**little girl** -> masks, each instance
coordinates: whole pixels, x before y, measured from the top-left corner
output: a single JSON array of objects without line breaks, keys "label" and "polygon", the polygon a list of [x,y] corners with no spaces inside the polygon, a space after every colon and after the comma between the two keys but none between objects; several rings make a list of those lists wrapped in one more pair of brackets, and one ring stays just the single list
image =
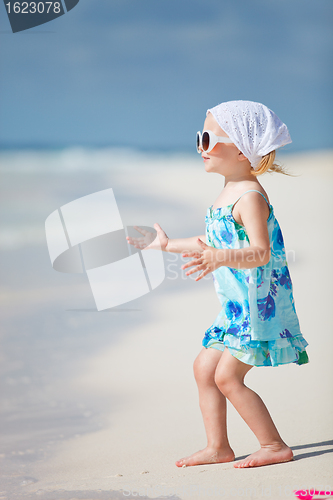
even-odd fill
[{"label": "little girl", "polygon": [[159,225],[155,224],[156,236],[140,228],[136,228],[144,237],[127,239],[137,248],[160,249],[169,252],[177,252],[194,259],[182,266],[182,270],[193,267],[186,275],[200,271],[197,281],[211,272],[222,309],[213,324],[205,333],[202,350],[194,362],[194,374],[198,386],[200,406],[207,436],[207,448],[176,462],[177,467],[234,461],[235,455],[228,441],[226,423],[226,398],[230,401],[256,436],[260,444],[260,450],[233,465],[238,468],[251,467],[290,461],[294,458],[292,451],[281,438],[264,403],[259,396],[244,384],[245,376],[253,366],[275,366],[293,362],[299,365],[309,362],[306,351],[307,342],[302,336],[294,304],[291,278],[288,270],[282,233],[267,195],[257,178],[267,171],[286,173],[274,162],[276,149],[291,142],[287,126],[265,105],[248,101],[230,101],[208,110],[202,135],[197,132],[197,150],[203,159],[206,171],[218,173],[225,178],[224,188],[213,205],[207,211],[205,236],[182,239],[169,239]]}]

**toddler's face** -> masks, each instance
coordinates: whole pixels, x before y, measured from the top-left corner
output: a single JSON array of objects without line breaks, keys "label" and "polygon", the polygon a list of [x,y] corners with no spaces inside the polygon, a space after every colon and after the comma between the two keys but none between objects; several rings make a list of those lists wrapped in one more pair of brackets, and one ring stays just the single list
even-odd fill
[{"label": "toddler's face", "polygon": [[[235,167],[240,167],[240,162],[244,162],[244,159],[248,161],[233,143],[217,143],[213,149],[208,154],[202,150],[201,155],[205,164],[205,170],[208,172],[216,172],[225,176],[235,171]],[[212,131],[216,136],[229,137],[220,127],[211,113],[208,114],[204,123],[203,131],[208,130]]]}]

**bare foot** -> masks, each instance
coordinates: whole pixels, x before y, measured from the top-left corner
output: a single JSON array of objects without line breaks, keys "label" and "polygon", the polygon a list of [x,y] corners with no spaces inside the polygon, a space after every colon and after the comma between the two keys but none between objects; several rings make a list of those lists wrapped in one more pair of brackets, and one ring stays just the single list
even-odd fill
[{"label": "bare foot", "polygon": [[293,453],[291,449],[285,444],[276,444],[263,447],[258,451],[250,455],[243,460],[235,463],[234,466],[236,468],[242,468],[255,467],[291,461],[293,458]]},{"label": "bare foot", "polygon": [[209,448],[207,447],[203,450],[201,450],[188,457],[187,457],[175,462],[178,468],[179,467],[217,463],[232,462],[235,458],[234,452],[231,448],[218,450],[214,448]]}]

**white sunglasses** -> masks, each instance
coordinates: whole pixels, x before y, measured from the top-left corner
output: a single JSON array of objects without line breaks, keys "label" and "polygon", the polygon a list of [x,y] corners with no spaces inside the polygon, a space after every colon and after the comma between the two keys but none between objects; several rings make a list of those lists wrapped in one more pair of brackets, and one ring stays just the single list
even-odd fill
[{"label": "white sunglasses", "polygon": [[215,146],[218,143],[232,143],[232,140],[230,138],[220,137],[215,135],[212,131],[208,130],[205,130],[202,135],[200,131],[197,132],[196,139],[196,143],[197,151],[200,155],[201,153],[201,149],[205,152],[209,153]]}]

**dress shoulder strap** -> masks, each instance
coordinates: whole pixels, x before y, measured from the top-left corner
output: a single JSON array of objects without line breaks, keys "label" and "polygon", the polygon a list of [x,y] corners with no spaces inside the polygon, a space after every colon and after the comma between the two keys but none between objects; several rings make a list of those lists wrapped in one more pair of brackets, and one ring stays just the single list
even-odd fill
[{"label": "dress shoulder strap", "polygon": [[252,189],[252,190],[245,191],[242,195],[238,197],[236,201],[234,203],[232,209],[234,206],[239,200],[243,195],[249,192],[257,192],[262,195],[266,202],[267,202],[268,206],[269,204],[266,198],[260,191]]}]

